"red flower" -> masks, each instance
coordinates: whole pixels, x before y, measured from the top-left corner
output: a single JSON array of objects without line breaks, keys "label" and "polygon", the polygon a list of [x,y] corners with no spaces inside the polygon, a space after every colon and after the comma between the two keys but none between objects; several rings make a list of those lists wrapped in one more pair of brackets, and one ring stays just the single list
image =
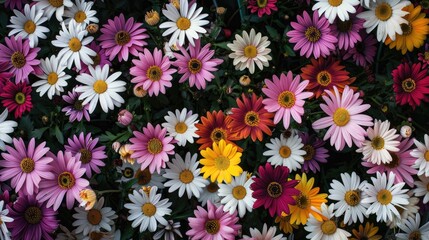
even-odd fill
[{"label": "red flower", "polygon": [[4,86],[3,90],[4,91],[0,93],[0,97],[4,98],[2,101],[3,106],[7,108],[9,112],[14,112],[14,118],[20,118],[24,112],[29,112],[33,106],[31,100],[31,96],[32,88],[24,82],[21,82],[17,84],[11,83],[13,82],[8,81]]}]

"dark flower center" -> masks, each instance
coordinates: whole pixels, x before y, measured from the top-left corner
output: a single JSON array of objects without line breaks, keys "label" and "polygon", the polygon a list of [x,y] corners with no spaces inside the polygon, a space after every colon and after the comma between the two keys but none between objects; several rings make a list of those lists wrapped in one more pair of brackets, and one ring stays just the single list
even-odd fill
[{"label": "dark flower center", "polygon": [[81,100],[76,100],[74,103],[73,107],[74,109],[79,111],[83,109],[83,104],[82,106],[83,101]]},{"label": "dark flower center", "polygon": [[17,51],[13,53],[11,57],[11,62],[14,67],[19,69],[25,66],[26,62],[26,59],[23,53],[18,51]]},{"label": "dark flower center", "polygon": [[29,207],[25,210],[24,215],[25,220],[30,224],[32,224],[32,225],[40,223],[40,222],[42,219],[42,212],[40,208],[35,206],[30,206],[32,207]]},{"label": "dark flower center", "polygon": [[349,32],[352,30],[353,22],[351,20],[341,21],[342,20],[337,20],[336,25],[339,32],[344,32],[342,33]]},{"label": "dark flower center", "polygon": [[305,32],[305,37],[309,40],[307,41],[313,42],[313,43],[318,41],[319,40],[321,36],[321,32],[316,27],[312,26],[311,26],[307,28]]},{"label": "dark flower center", "polygon": [[75,179],[72,173],[68,172],[62,172],[58,177],[58,185],[63,189],[71,189],[75,184]]},{"label": "dark flower center", "polygon": [[277,198],[281,196],[282,192],[282,185],[277,182],[270,182],[267,188],[267,192],[269,196],[273,198]]},{"label": "dark flower center", "polygon": [[401,35],[406,36],[411,34],[413,29],[411,25],[412,24],[403,23],[401,24],[400,25],[401,29],[403,33],[403,34]]},{"label": "dark flower center", "polygon": [[102,218],[102,214],[101,214],[100,210],[96,209],[92,208],[94,209],[90,209],[87,214],[87,219],[89,223],[93,225],[97,225],[101,222]]},{"label": "dark flower center", "polygon": [[315,150],[313,146],[308,144],[303,147],[304,152],[305,150],[306,152],[306,153],[303,157],[305,161],[309,161],[309,160],[313,159],[313,158],[315,154]]},{"label": "dark flower center", "polygon": [[151,181],[152,175],[147,167],[143,171],[139,169],[137,171],[134,177],[137,179],[138,184],[141,185],[145,185],[149,183]]},{"label": "dark flower center", "polygon": [[219,232],[220,229],[220,225],[219,220],[215,219],[211,219],[213,220],[208,220],[205,224],[205,228],[207,232],[208,233],[213,235]]},{"label": "dark flower center", "polygon": [[80,149],[79,152],[81,153],[80,160],[81,162],[85,164],[89,163],[92,159],[92,154],[89,150],[85,149]]},{"label": "dark flower center", "polygon": [[188,62],[188,67],[189,71],[193,74],[199,73],[200,72],[202,68],[202,64],[200,60],[193,58]]},{"label": "dark flower center", "polygon": [[416,84],[414,80],[410,78],[408,78],[402,81],[402,87],[405,92],[409,93],[415,90],[416,86]]},{"label": "dark flower center", "polygon": [[118,45],[122,46],[130,42],[131,38],[129,33],[125,31],[120,31],[115,34],[115,41]]}]

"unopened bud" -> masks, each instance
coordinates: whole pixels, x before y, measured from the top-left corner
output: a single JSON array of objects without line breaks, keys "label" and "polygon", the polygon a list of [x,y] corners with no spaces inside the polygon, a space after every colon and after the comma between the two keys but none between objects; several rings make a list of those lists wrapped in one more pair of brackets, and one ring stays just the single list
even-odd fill
[{"label": "unopened bud", "polygon": [[246,86],[250,85],[251,81],[250,77],[246,75],[244,75],[240,77],[239,82],[242,86]]},{"label": "unopened bud", "polygon": [[409,138],[412,134],[412,130],[413,131],[411,127],[409,125],[405,125],[401,127],[400,132],[401,136],[405,138]]},{"label": "unopened bud", "polygon": [[145,20],[148,25],[153,26],[159,23],[160,19],[159,13],[157,11],[153,10],[146,12],[145,16]]}]

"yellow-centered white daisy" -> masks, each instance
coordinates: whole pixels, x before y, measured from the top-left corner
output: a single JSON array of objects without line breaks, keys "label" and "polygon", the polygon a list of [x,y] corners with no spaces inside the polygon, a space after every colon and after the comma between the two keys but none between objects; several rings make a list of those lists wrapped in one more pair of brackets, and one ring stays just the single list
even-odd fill
[{"label": "yellow-centered white daisy", "polygon": [[349,19],[349,13],[353,14],[354,13],[356,12],[356,8],[353,6],[360,4],[360,0],[316,0],[317,3],[312,7],[312,11],[317,10],[320,16],[324,15],[328,20],[331,24],[332,24],[337,16],[342,21],[350,20]]},{"label": "yellow-centered white daisy", "polygon": [[64,87],[68,85],[66,81],[72,77],[65,73],[66,66],[56,58],[53,54],[50,58],[42,59],[40,66],[44,74],[37,75],[40,80],[32,84],[32,87],[37,87],[36,92],[38,92],[41,97],[46,94],[50,100],[55,95],[60,95],[60,93],[64,91]]},{"label": "yellow-centered white daisy", "polygon": [[12,143],[12,139],[9,135],[9,134],[14,132],[14,128],[18,125],[16,121],[10,120],[6,120],[7,116],[8,116],[8,112],[7,107],[0,115],[0,150],[3,151],[5,150],[5,143]]},{"label": "yellow-centered white daisy", "polygon": [[297,169],[301,169],[301,166],[304,162],[304,156],[307,152],[303,149],[304,145],[301,138],[297,135],[293,135],[286,139],[282,134],[279,138],[274,138],[270,140],[270,142],[265,145],[269,150],[265,151],[262,155],[270,157],[266,160],[274,166],[284,166],[288,167],[292,171],[296,171]]},{"label": "yellow-centered white daisy", "polygon": [[80,24],[85,28],[91,23],[98,23],[100,20],[96,17],[97,11],[92,9],[94,2],[90,1],[82,0],[75,0],[75,4],[65,10],[64,15],[66,18],[64,22],[67,24],[73,19],[74,20],[79,24]]},{"label": "yellow-centered white daisy", "polygon": [[321,212],[315,208],[312,209],[324,216],[322,222],[317,219],[311,214],[306,226],[303,228],[309,233],[306,237],[307,239],[316,240],[344,240],[351,236],[351,234],[345,230],[339,227],[334,215],[334,204],[330,204],[329,206],[322,202],[321,207]]},{"label": "yellow-centered white daisy", "polygon": [[414,168],[418,169],[418,171],[417,175],[421,176],[422,175],[429,177],[429,135],[425,134],[424,137],[424,142],[420,142],[414,138],[414,142],[417,148],[412,150],[410,154],[412,156],[416,158],[417,158],[413,167]]},{"label": "yellow-centered white daisy", "polygon": [[199,122],[198,118],[198,114],[192,114],[192,111],[189,111],[185,108],[180,111],[177,108],[174,113],[170,111],[166,114],[168,115],[163,118],[168,122],[162,124],[163,127],[167,129],[168,134],[176,139],[179,146],[185,146],[187,142],[194,143],[194,138],[200,137],[195,133],[197,129],[195,124]]},{"label": "yellow-centered white daisy", "polygon": [[34,0],[34,2],[38,2],[36,5],[38,9],[44,10],[44,15],[49,19],[51,19],[52,15],[55,13],[58,21],[61,22],[63,21],[63,18],[65,7],[72,7],[73,5],[72,1],[70,0]]}]

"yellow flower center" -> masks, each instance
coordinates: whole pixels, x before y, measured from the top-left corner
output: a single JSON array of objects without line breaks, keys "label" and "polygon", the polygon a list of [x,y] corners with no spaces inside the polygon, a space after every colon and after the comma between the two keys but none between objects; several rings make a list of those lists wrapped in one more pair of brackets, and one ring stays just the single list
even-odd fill
[{"label": "yellow flower center", "polygon": [[19,69],[25,66],[26,62],[26,59],[23,53],[18,51],[16,52],[14,52],[11,57],[11,62],[14,67]]},{"label": "yellow flower center", "polygon": [[89,163],[92,159],[92,154],[89,150],[85,149],[81,149],[79,150],[80,154],[80,161],[84,164],[85,164]]},{"label": "yellow flower center", "polygon": [[175,130],[177,133],[182,134],[186,132],[188,128],[189,127],[185,124],[187,123],[182,122],[178,122],[175,126]]},{"label": "yellow flower center", "polygon": [[101,232],[97,232],[93,231],[89,233],[89,239],[94,240],[102,240],[105,235],[105,234]]},{"label": "yellow flower center", "polygon": [[191,21],[187,18],[185,17],[181,17],[177,20],[176,24],[178,28],[178,29],[183,30],[185,31],[189,29],[191,25]]},{"label": "yellow flower center", "polygon": [[271,182],[267,187],[267,192],[269,196],[273,198],[277,198],[281,196],[282,192],[282,185],[277,182]]},{"label": "yellow flower center", "polygon": [[20,105],[25,103],[26,97],[24,93],[20,92],[18,92],[15,96],[15,102]]},{"label": "yellow flower center", "polygon": [[281,107],[286,108],[290,108],[294,106],[296,100],[295,95],[293,92],[289,91],[283,91],[278,97],[278,103]]},{"label": "yellow flower center", "polygon": [[385,142],[383,138],[379,136],[377,136],[373,138],[371,142],[371,146],[376,150],[380,150],[384,148],[384,146]]},{"label": "yellow flower center", "polygon": [[148,141],[148,145],[147,150],[148,148],[149,153],[154,154],[158,154],[162,151],[163,147],[163,145],[162,141],[157,138],[153,138]]},{"label": "yellow flower center", "polygon": [[342,4],[342,0],[328,0],[328,2],[331,6],[336,7],[337,7]]},{"label": "yellow flower center", "polygon": [[194,176],[192,172],[190,170],[186,169],[182,171],[179,175],[179,180],[183,183],[188,184],[192,182],[194,178]]},{"label": "yellow flower center", "polygon": [[315,154],[315,150],[313,146],[308,144],[303,147],[304,152],[305,150],[306,152],[306,153],[303,157],[305,161],[309,161],[309,160],[313,159],[313,158]]},{"label": "yellow flower center", "polygon": [[253,111],[248,111],[250,112],[247,112],[244,118],[244,121],[246,125],[251,126],[258,126],[260,120],[259,115],[258,113]]},{"label": "yellow flower center", "polygon": [[134,178],[137,179],[137,183],[140,185],[146,185],[151,181],[152,175],[147,167],[143,171],[140,169],[139,168],[135,174]]},{"label": "yellow flower center", "polygon": [[93,89],[97,94],[101,94],[107,91],[108,86],[106,82],[102,80],[97,80],[93,85]]},{"label": "yellow flower center", "polygon": [[152,81],[159,81],[161,78],[163,73],[160,67],[159,67],[155,65],[148,68],[146,74],[147,78],[148,78]]},{"label": "yellow flower center", "polygon": [[128,32],[124,31],[120,31],[115,34],[115,41],[118,45],[122,46],[130,42],[131,38],[130,34]]},{"label": "yellow flower center", "polygon": [[52,72],[48,74],[47,82],[51,85],[53,85],[57,83],[58,79],[58,74],[54,72]]},{"label": "yellow flower center", "polygon": [[279,150],[279,153],[282,158],[288,158],[291,154],[291,149],[287,146],[281,146]]},{"label": "yellow flower center", "polygon": [[232,194],[235,199],[239,200],[243,199],[246,195],[247,193],[246,188],[240,185],[235,187],[232,190]]},{"label": "yellow flower center", "polygon": [[392,199],[392,195],[390,191],[385,189],[381,189],[377,194],[377,201],[381,203],[379,204],[386,205],[387,205],[391,203]]},{"label": "yellow flower center", "polygon": [[424,154],[424,158],[428,163],[429,161],[429,150],[426,150]]},{"label": "yellow flower center", "polygon": [[402,84],[402,88],[405,92],[409,93],[415,90],[416,86],[415,81],[413,79],[409,78],[408,78],[404,80],[403,79],[401,86]]},{"label": "yellow flower center", "polygon": [[305,37],[306,37],[308,41],[313,42],[313,43],[318,41],[321,37],[321,32],[316,27],[312,26],[311,26],[307,28],[305,32]]},{"label": "yellow flower center", "polygon": [[81,42],[78,38],[74,37],[70,39],[68,45],[70,50],[74,52],[76,52],[80,51],[80,50],[82,46]]},{"label": "yellow flower center", "polygon": [[215,219],[210,219],[212,220],[208,220],[205,224],[205,229],[209,234],[214,235],[219,232],[220,228],[220,225],[219,220]]},{"label": "yellow flower center", "polygon": [[390,155],[392,159],[393,160],[388,163],[383,164],[388,168],[393,169],[399,166],[400,162],[400,158],[394,153],[389,152]]},{"label": "yellow flower center", "polygon": [[405,23],[401,23],[403,24],[400,24],[401,29],[403,33],[402,32],[402,36],[407,36],[411,34],[413,29],[412,25],[408,23],[409,24]]},{"label": "yellow flower center", "polygon": [[331,82],[331,78],[332,78],[331,74],[327,71],[324,70],[324,71],[319,72],[317,75],[317,82],[321,85],[325,87],[329,85]]},{"label": "yellow flower center", "polygon": [[311,203],[310,199],[304,194],[302,192],[297,196],[296,200],[296,204],[299,208],[303,209],[307,209]]},{"label": "yellow flower center", "polygon": [[327,235],[331,235],[335,233],[336,233],[337,227],[335,222],[331,220],[326,220],[328,221],[324,221],[321,226],[321,231],[322,229],[323,234]]},{"label": "yellow flower center", "polygon": [[21,170],[25,173],[30,173],[34,170],[35,166],[35,163],[33,159],[31,158],[26,157],[22,159],[20,163]]},{"label": "yellow flower center", "polygon": [[87,17],[87,16],[85,12],[81,10],[79,10],[79,11],[75,13],[74,18],[77,23],[81,23],[84,22],[85,19],[86,21]]},{"label": "yellow flower center", "polygon": [[429,61],[429,51],[425,51],[427,52],[424,52],[424,59],[427,61]]},{"label": "yellow flower center", "polygon": [[52,5],[52,6],[57,8],[63,6],[63,0],[48,0],[49,4]]},{"label": "yellow flower center", "polygon": [[96,209],[92,208],[94,209],[90,209],[87,214],[87,218],[88,222],[92,225],[97,225],[101,222],[102,218],[102,212],[101,214],[100,210]]},{"label": "yellow flower center", "polygon": [[154,216],[157,210],[156,206],[151,203],[145,203],[141,208],[142,213],[146,216],[149,217]]},{"label": "yellow flower center", "polygon": [[212,132],[210,136],[211,140],[214,142],[218,143],[220,140],[228,138],[227,137],[227,135],[225,130],[221,128],[215,128]]},{"label": "yellow flower center", "polygon": [[360,202],[360,192],[357,190],[350,190],[345,193],[344,199],[347,204],[351,206],[355,206],[359,204]]},{"label": "yellow flower center", "polygon": [[188,63],[188,67],[189,71],[193,74],[196,74],[200,72],[202,68],[202,64],[200,60],[198,59],[192,58]]},{"label": "yellow flower center", "polygon": [[336,125],[341,127],[347,125],[347,124],[350,120],[350,115],[348,111],[346,109],[342,108],[338,108],[334,113],[333,118],[333,120]]},{"label": "yellow flower center", "polygon": [[28,32],[26,33],[30,34],[34,33],[36,29],[36,24],[31,20],[27,20],[29,21],[26,21],[23,27],[25,32]]},{"label": "yellow flower center", "polygon": [[248,58],[255,58],[257,55],[257,49],[256,47],[252,45],[249,45],[244,48],[244,56]]},{"label": "yellow flower center", "polygon": [[266,0],[257,0],[257,6],[260,8],[265,8],[267,4],[268,1]]},{"label": "yellow flower center", "polygon": [[32,207],[29,207],[25,210],[24,215],[25,220],[30,224],[32,224],[32,225],[40,223],[40,222],[42,219],[42,213],[41,209],[35,206],[30,206]]},{"label": "yellow flower center", "polygon": [[130,178],[134,176],[134,170],[131,168],[128,167],[126,168],[122,171],[123,176],[126,178]]},{"label": "yellow flower center", "polygon": [[221,155],[216,158],[215,159],[215,165],[216,169],[220,170],[224,170],[228,169],[228,168],[230,165],[230,160],[226,157],[222,155]]},{"label": "yellow flower center", "polygon": [[388,3],[384,2],[383,2],[377,6],[375,10],[375,15],[378,19],[382,21],[386,21],[391,18],[393,12],[391,7]]},{"label": "yellow flower center", "polygon": [[342,21],[338,19],[337,18],[336,25],[339,32],[348,32],[352,30],[353,22],[350,20]]},{"label": "yellow flower center", "polygon": [[214,193],[218,191],[219,187],[216,183],[211,182],[207,187],[206,186],[208,192],[213,193]]},{"label": "yellow flower center", "polygon": [[75,184],[75,179],[72,173],[68,172],[62,172],[58,177],[58,185],[63,189],[71,189]]},{"label": "yellow flower center", "polygon": [[418,230],[414,231],[409,234],[408,240],[422,240],[421,236],[421,232]]}]

